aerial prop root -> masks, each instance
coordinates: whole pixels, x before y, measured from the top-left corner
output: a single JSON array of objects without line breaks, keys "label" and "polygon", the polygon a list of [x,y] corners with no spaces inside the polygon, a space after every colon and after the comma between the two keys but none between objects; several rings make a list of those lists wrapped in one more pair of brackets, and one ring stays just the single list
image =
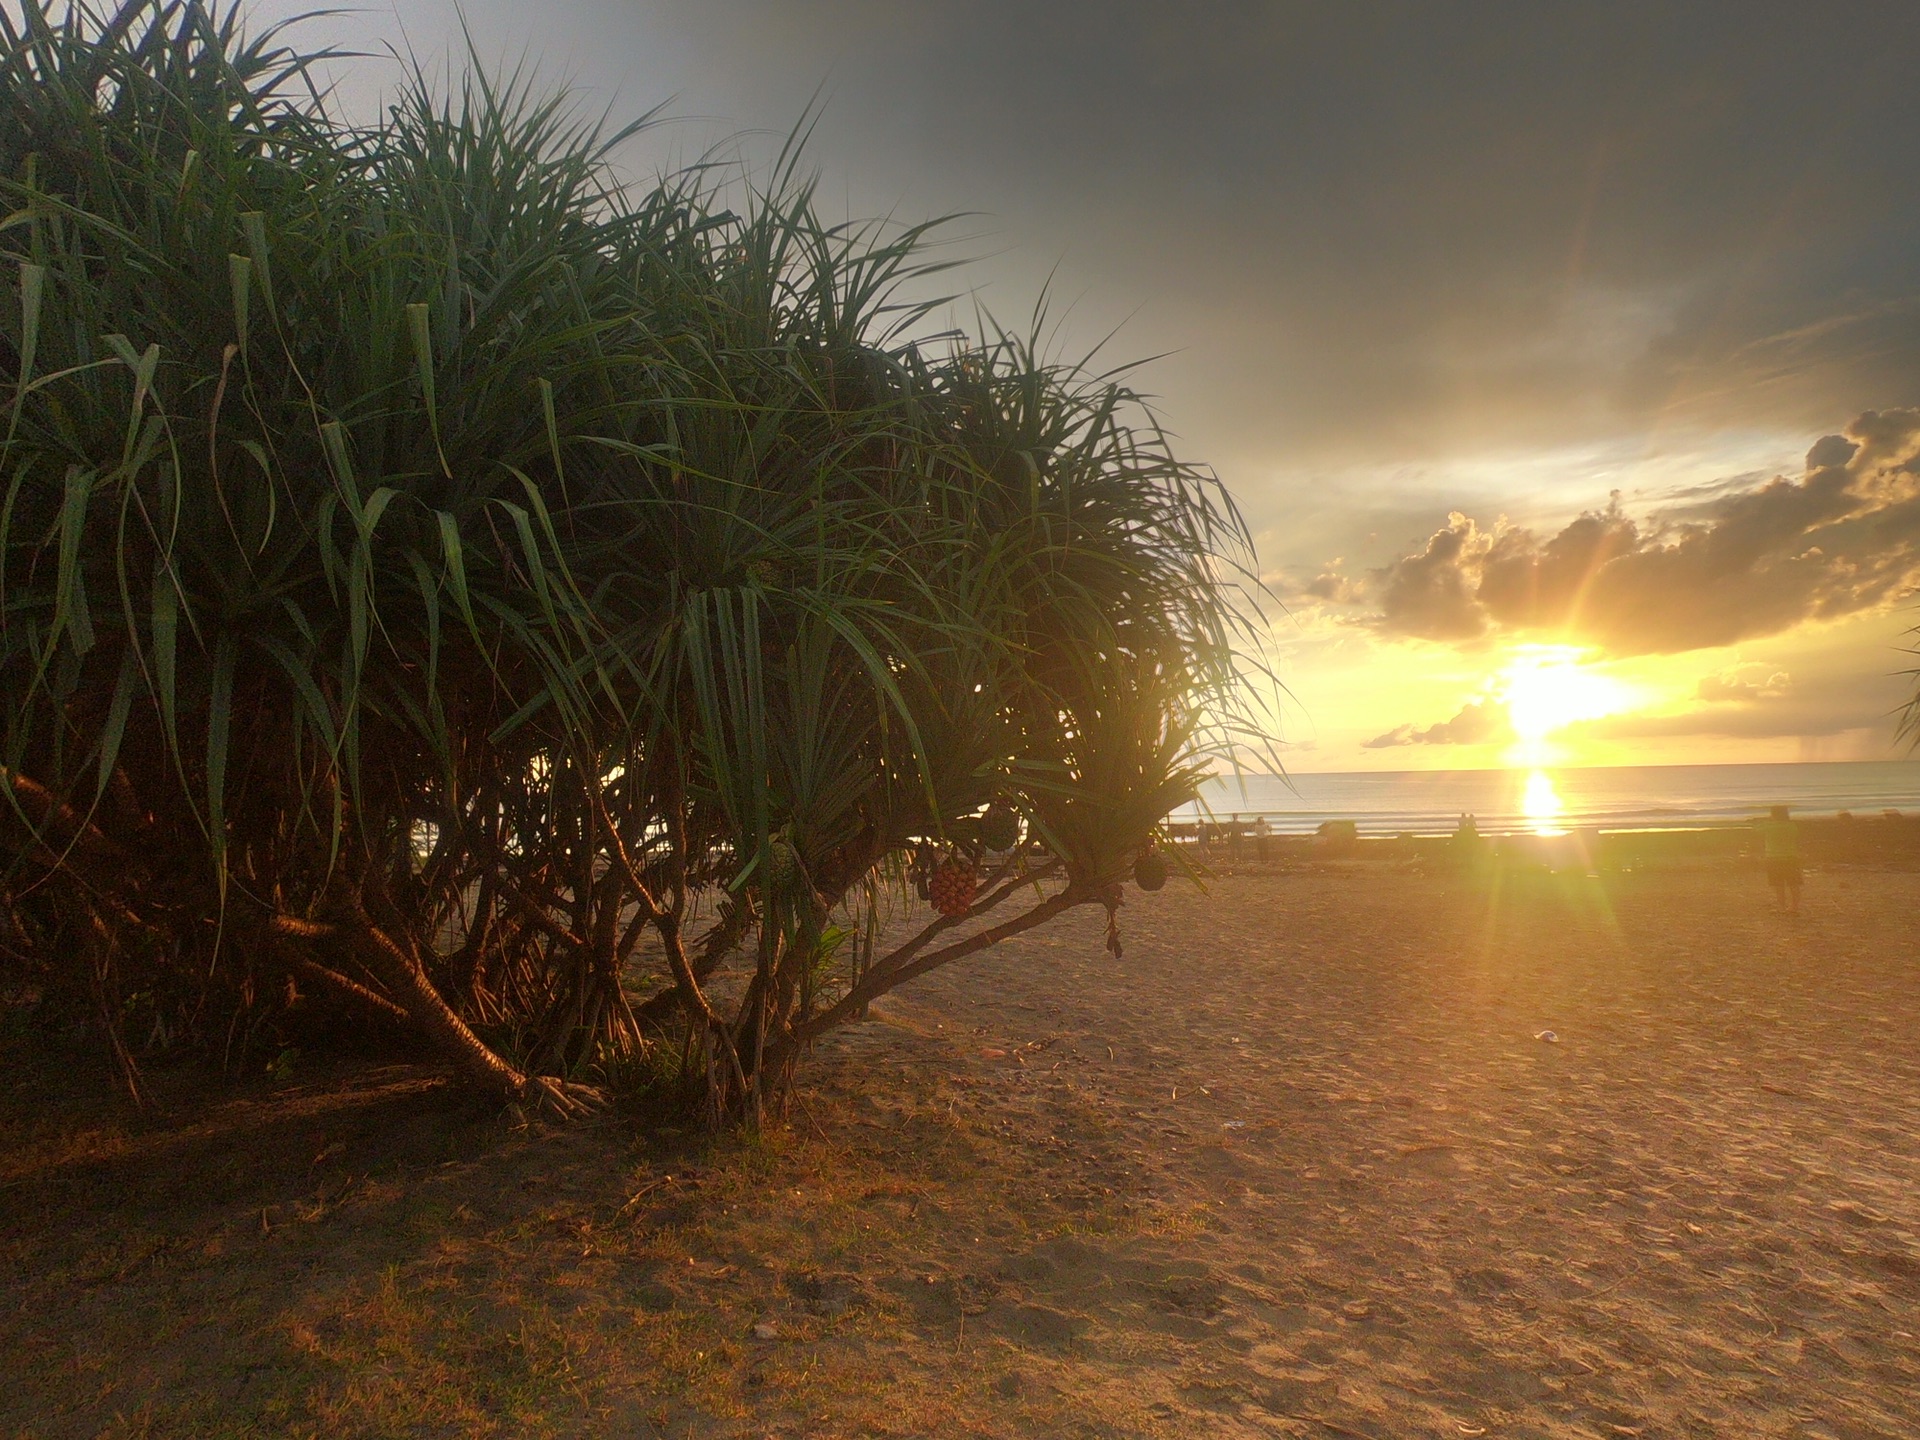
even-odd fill
[{"label": "aerial prop root", "polygon": [[603,1106],[607,1098],[599,1088],[525,1072],[483,1042],[439,994],[414,956],[368,916],[358,897],[352,897],[337,920],[319,921],[281,913],[270,918],[270,929],[280,935],[312,941],[343,943],[392,998],[376,1010],[386,1015],[397,1009],[436,1054],[449,1063],[464,1082],[520,1110],[571,1119]]}]

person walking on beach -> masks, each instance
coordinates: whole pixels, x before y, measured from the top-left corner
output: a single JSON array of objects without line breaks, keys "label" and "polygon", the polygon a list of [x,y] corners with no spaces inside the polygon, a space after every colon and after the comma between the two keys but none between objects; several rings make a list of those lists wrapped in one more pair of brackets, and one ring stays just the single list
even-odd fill
[{"label": "person walking on beach", "polygon": [[1790,820],[1788,806],[1773,806],[1768,818],[1757,825],[1763,844],[1764,861],[1768,880],[1775,894],[1777,907],[1789,914],[1799,914],[1802,888],[1802,872],[1797,824]]}]

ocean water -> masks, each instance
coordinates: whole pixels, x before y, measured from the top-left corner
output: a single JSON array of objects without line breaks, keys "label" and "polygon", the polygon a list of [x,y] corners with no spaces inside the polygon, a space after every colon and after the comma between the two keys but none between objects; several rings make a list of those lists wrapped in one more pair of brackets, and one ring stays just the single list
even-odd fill
[{"label": "ocean water", "polygon": [[[1878,814],[1887,809],[1920,811],[1920,760],[1797,764],[1742,764],[1412,772],[1331,773],[1227,778],[1210,783],[1202,799],[1215,819],[1264,817],[1278,833],[1310,833],[1328,819],[1354,820],[1362,834],[1450,833],[1462,814],[1473,814],[1484,833],[1594,826],[1606,828],[1679,828],[1746,821],[1775,804],[1788,804],[1797,815]],[[1192,820],[1197,813],[1189,806],[1172,818]]]}]

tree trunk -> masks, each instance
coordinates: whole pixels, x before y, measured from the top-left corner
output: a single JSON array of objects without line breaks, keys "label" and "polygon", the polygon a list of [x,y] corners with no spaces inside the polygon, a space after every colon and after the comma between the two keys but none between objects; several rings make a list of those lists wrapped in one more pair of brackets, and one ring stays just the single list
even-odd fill
[{"label": "tree trunk", "polygon": [[569,1115],[580,1111],[591,1094],[582,1087],[569,1087],[554,1078],[526,1074],[484,1043],[450,1007],[428,979],[416,956],[375,923],[356,901],[341,924],[308,921],[290,915],[276,915],[271,922],[276,933],[314,940],[337,939],[349,945],[356,959],[379,981],[433,1052],[448,1063],[466,1086],[510,1103],[536,1103]]}]

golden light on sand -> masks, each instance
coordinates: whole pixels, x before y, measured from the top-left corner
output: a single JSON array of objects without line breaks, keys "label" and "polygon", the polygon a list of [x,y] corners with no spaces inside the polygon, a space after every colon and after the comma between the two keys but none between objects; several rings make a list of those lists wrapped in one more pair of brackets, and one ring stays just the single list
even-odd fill
[{"label": "golden light on sand", "polygon": [[1564,814],[1565,806],[1546,771],[1536,769],[1529,774],[1522,793],[1520,810],[1537,834],[1550,835],[1564,833],[1557,823]]},{"label": "golden light on sand", "polygon": [[[1580,663],[1584,652],[1574,646],[1522,646],[1501,673],[1498,692],[1505,703],[1510,724],[1519,741],[1509,763],[1537,766],[1551,759],[1545,743],[1550,735],[1578,722],[1600,718],[1629,708],[1634,699],[1625,685]],[[1529,781],[1530,792],[1535,778],[1552,787],[1538,771]]]}]

